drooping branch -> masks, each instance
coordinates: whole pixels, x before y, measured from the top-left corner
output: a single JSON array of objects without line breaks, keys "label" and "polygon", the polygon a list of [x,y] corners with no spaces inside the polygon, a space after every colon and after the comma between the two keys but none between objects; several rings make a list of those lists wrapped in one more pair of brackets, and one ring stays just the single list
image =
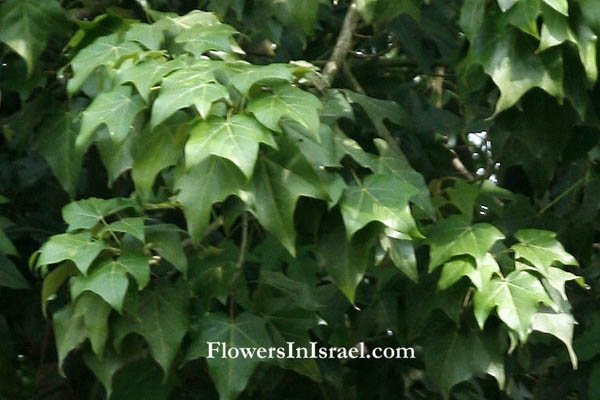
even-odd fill
[{"label": "drooping branch", "polygon": [[346,57],[352,46],[352,38],[360,17],[356,4],[352,2],[345,16],[341,31],[339,35],[331,57],[324,67],[322,75],[325,81],[327,86],[331,85],[336,74],[342,67],[345,62]]}]

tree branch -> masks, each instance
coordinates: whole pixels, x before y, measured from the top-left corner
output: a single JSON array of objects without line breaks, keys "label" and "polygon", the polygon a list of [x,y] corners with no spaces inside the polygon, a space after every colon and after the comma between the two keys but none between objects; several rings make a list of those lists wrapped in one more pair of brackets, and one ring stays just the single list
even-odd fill
[{"label": "tree branch", "polygon": [[356,4],[352,2],[346,14],[341,31],[339,35],[331,57],[324,67],[322,74],[327,86],[331,85],[335,76],[345,62],[346,57],[352,46],[352,38],[360,17],[358,11]]}]

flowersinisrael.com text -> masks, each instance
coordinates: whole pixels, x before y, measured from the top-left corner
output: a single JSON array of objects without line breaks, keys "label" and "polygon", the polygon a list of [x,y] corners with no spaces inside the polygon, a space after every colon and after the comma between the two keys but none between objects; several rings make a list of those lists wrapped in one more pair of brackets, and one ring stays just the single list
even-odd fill
[{"label": "flowersinisrael.com text", "polygon": [[362,342],[353,348],[333,347],[318,347],[318,342],[310,342],[308,347],[295,347],[295,342],[287,342],[285,347],[229,347],[225,342],[207,342],[208,348],[208,353],[207,358],[213,358],[234,359],[241,358],[246,359],[250,358],[269,359],[300,359],[305,358],[320,359],[333,358],[342,359],[400,359],[415,358],[415,350],[411,347],[388,347],[384,348],[378,347],[368,350]]}]

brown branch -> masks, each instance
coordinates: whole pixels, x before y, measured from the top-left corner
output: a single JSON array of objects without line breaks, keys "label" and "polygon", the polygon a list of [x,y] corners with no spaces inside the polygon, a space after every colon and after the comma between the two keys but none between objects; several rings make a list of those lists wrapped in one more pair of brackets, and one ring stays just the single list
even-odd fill
[{"label": "brown branch", "polygon": [[335,76],[345,62],[346,57],[352,46],[352,38],[360,17],[358,11],[356,4],[352,2],[345,16],[341,31],[339,35],[330,60],[327,62],[323,70],[323,77],[327,86],[331,86],[332,83]]},{"label": "brown branch", "polygon": [[[438,96],[436,103],[436,108],[443,108],[444,83],[445,69],[443,66],[440,66],[435,69],[435,76],[432,80],[432,86],[433,90]],[[449,150],[453,156],[451,163],[453,167],[457,172],[468,180],[473,182],[474,177],[461,161],[458,155],[454,149],[449,149]]]},{"label": "brown branch", "polygon": [[365,91],[364,90],[352,72],[348,64],[349,63],[344,63],[342,67],[342,70],[344,74],[348,80],[352,89],[353,90],[358,93],[365,95]]}]

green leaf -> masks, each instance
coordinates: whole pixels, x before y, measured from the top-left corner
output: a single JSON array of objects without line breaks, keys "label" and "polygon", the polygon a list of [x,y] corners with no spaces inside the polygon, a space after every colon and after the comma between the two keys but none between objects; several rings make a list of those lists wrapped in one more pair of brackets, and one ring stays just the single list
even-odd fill
[{"label": "green leaf", "polygon": [[183,250],[182,241],[180,235],[180,230],[176,226],[170,225],[155,225],[146,227],[146,243],[151,244],[151,248],[163,257],[185,276],[187,274],[188,262]]},{"label": "green leaf", "polygon": [[545,3],[560,13],[566,16],[568,16],[569,15],[568,10],[568,1],[566,0],[543,0],[544,2]]},{"label": "green leaf", "polygon": [[37,261],[36,267],[51,264],[58,263],[65,260],[72,260],[80,271],[85,274],[92,263],[100,253],[106,246],[104,242],[92,240],[91,232],[82,232],[77,234],[67,233],[53,236],[40,248],[40,255]]},{"label": "green leaf", "polygon": [[232,50],[231,43],[231,38],[234,34],[238,33],[236,29],[226,24],[221,23],[208,26],[196,25],[184,31],[175,38],[175,42],[184,43],[184,49],[196,57],[200,57],[205,53],[210,50],[229,52]]},{"label": "green leaf", "polygon": [[520,0],[498,0],[498,4],[502,11],[505,12],[509,9],[514,6],[514,4],[518,2]]},{"label": "green leaf", "polygon": [[548,269],[556,262],[566,265],[579,265],[577,261],[571,254],[567,253],[562,245],[555,239],[556,233],[549,231],[533,229],[518,230],[514,235],[519,242],[511,247],[515,252],[515,258],[521,258],[527,261],[544,275],[548,274]]},{"label": "green leaf", "polygon": [[351,303],[354,304],[356,288],[362,280],[369,262],[371,249],[377,237],[373,229],[366,229],[362,230],[355,235],[349,243],[342,221],[338,221],[338,218],[331,217],[322,223],[323,231],[319,240],[318,247],[318,254],[323,261],[324,267],[329,274],[336,285]]},{"label": "green leaf", "polygon": [[555,51],[548,51],[535,55],[529,41],[521,40],[517,31],[510,30],[504,35],[500,35],[488,42],[481,43],[471,55],[483,66],[484,70],[492,79],[500,91],[500,97],[496,105],[495,114],[498,114],[514,105],[523,95],[531,89],[538,87],[555,97],[561,102],[564,96],[562,83],[563,79],[563,70],[562,55]]},{"label": "green leaf", "polygon": [[55,295],[60,287],[70,276],[77,275],[79,271],[72,263],[67,262],[60,265],[49,273],[43,280],[41,299],[42,303],[42,310],[43,314],[47,319],[47,303],[50,297]]},{"label": "green leaf", "polygon": [[288,0],[288,4],[292,17],[295,21],[302,29],[305,34],[310,35],[314,33],[319,5],[319,0]]},{"label": "green leaf", "polygon": [[379,156],[375,164],[375,172],[382,174],[390,175],[409,183],[414,187],[420,192],[409,200],[420,207],[431,219],[435,214],[435,210],[431,202],[429,190],[423,176],[412,168],[404,156],[392,150],[387,142],[382,139],[375,139],[374,142],[379,152]]},{"label": "green leaf", "polygon": [[468,38],[474,38],[477,34],[484,22],[486,3],[478,0],[465,0],[461,8],[460,15],[459,24],[462,29]]},{"label": "green leaf", "polygon": [[340,201],[340,207],[346,228],[348,238],[352,237],[354,233],[372,221],[378,221],[395,230],[414,236],[420,236],[410,211],[409,199],[420,192],[409,183],[389,175],[379,174],[371,174],[364,181],[355,186],[348,186],[345,191]]},{"label": "green leaf", "polygon": [[129,218],[123,218],[118,220],[103,227],[98,234],[98,236],[103,237],[110,231],[115,232],[119,232],[128,233],[142,242],[145,242],[144,229],[144,217],[131,217]]},{"label": "green leaf", "polygon": [[499,274],[500,270],[499,265],[491,254],[487,253],[482,260],[476,262],[471,256],[461,256],[451,260],[443,265],[442,273],[438,282],[438,288],[443,290],[451,286],[464,276],[468,276],[478,290],[482,290],[484,286],[488,283],[494,274]]},{"label": "green leaf", "polygon": [[227,73],[231,75],[229,83],[235,87],[242,95],[246,96],[252,87],[258,83],[268,83],[284,81],[287,82],[292,82],[294,78],[292,74],[289,64],[274,63],[266,65],[253,65],[246,62],[239,61],[234,63],[227,64]]},{"label": "green leaf", "polygon": [[83,151],[75,146],[77,133],[73,126],[71,114],[67,112],[57,115],[44,122],[36,134],[32,147],[44,157],[63,188],[71,197],[75,196],[76,190],[78,185],[83,157]]},{"label": "green leaf", "polygon": [[153,357],[161,366],[166,377],[189,326],[188,315],[188,297],[174,285],[162,285],[154,288],[138,292],[136,300],[126,306],[126,314],[120,319],[116,321],[114,326],[115,338],[115,347],[119,351],[123,339],[129,334],[134,332],[142,336],[147,342]]},{"label": "green leaf", "polygon": [[413,244],[411,240],[397,239],[390,237],[384,237],[382,240],[382,247],[387,250],[394,265],[406,275],[410,279],[414,282],[418,282],[418,274],[416,257]]},{"label": "green leaf", "polygon": [[367,24],[371,24],[375,15],[375,11],[377,3],[377,0],[356,0],[356,7],[362,18]]},{"label": "green leaf", "polygon": [[274,131],[281,132],[280,122],[281,118],[286,117],[291,119],[297,122],[310,131],[315,137],[319,138],[319,116],[318,111],[321,107],[321,102],[313,95],[299,88],[286,84],[282,84],[273,87],[271,92],[264,91],[248,102],[247,110],[253,113],[262,124]]},{"label": "green leaf", "polygon": [[177,199],[182,205],[190,235],[196,244],[200,242],[203,233],[209,222],[213,203],[223,201],[230,195],[235,194],[246,186],[246,179],[237,167],[227,160],[212,156],[176,177],[174,190],[178,191]]},{"label": "green leaf", "polygon": [[137,242],[130,237],[125,236],[122,241],[121,255],[114,262],[117,264],[136,280],[139,291],[147,286],[150,281],[150,272],[149,257],[144,252],[142,244]]},{"label": "green leaf", "polygon": [[286,164],[280,164],[266,157],[259,157],[251,183],[251,192],[254,198],[253,207],[256,216],[261,224],[279,239],[290,254],[295,255],[295,245],[294,212],[298,198],[302,196],[317,198],[326,198],[320,187],[320,183],[315,176],[304,174],[294,168],[295,159],[288,159]]},{"label": "green leaf", "polygon": [[568,18],[555,11],[555,10],[548,7],[543,7],[543,23],[541,33],[540,43],[537,52],[540,52],[552,47],[559,45],[566,41],[571,41],[576,44],[576,40],[569,24]]},{"label": "green leaf", "polygon": [[[275,301],[271,306],[276,310],[269,309],[265,310],[264,317],[270,329],[274,341],[273,345],[277,347],[286,347],[288,342],[294,342],[295,349],[302,347],[308,349],[311,347],[310,341],[311,341],[310,331],[318,326],[319,318],[317,314],[313,311],[309,311],[297,308],[283,309],[278,309]],[[321,374],[315,359],[299,358],[276,360],[279,367],[290,369],[310,378],[314,381],[318,382],[322,381]]]},{"label": "green leaf", "polygon": [[129,82],[133,83],[142,98],[149,103],[149,97],[154,85],[158,84],[164,77],[174,71],[184,68],[185,64],[181,58],[174,59],[168,62],[161,58],[148,58],[137,64],[124,64],[119,71],[119,82],[122,84]]},{"label": "green leaf", "polygon": [[120,86],[110,92],[99,94],[90,105],[83,113],[81,129],[76,141],[77,148],[85,148],[92,138],[96,128],[104,124],[108,129],[109,138],[119,144],[125,140],[138,113],[146,107],[144,102],[140,96],[136,95],[132,95],[132,89],[128,86]]},{"label": "green leaf", "polygon": [[191,129],[190,138],[185,145],[186,168],[197,165],[212,155],[230,159],[249,179],[252,175],[261,142],[277,149],[277,144],[269,130],[259,123],[251,116],[244,114],[236,114],[226,119],[215,117],[199,123]]},{"label": "green leaf", "polygon": [[587,392],[590,399],[597,398],[600,394],[600,363],[596,362],[591,371],[589,375],[588,382],[588,388]]},{"label": "green leaf", "polygon": [[435,224],[428,233],[428,237],[427,242],[430,246],[430,256],[429,271],[431,272],[438,266],[455,256],[467,254],[472,256],[477,260],[482,260],[494,243],[498,240],[504,239],[504,235],[495,227],[486,223],[478,223],[474,225],[470,224],[468,219],[463,216],[456,215],[452,215],[447,218]]},{"label": "green leaf", "polygon": [[587,78],[589,83],[594,84],[598,77],[597,52],[597,36],[587,25],[579,24],[576,34],[576,45],[578,49],[580,59],[585,69]]},{"label": "green leaf", "polygon": [[360,105],[368,115],[377,131],[382,137],[384,132],[388,132],[388,129],[383,121],[388,120],[397,125],[406,125],[410,119],[406,111],[397,103],[392,101],[377,99],[356,93],[349,90],[343,90],[350,102]]},{"label": "green leaf", "polygon": [[477,374],[486,373],[494,377],[502,390],[505,380],[504,365],[505,339],[498,333],[489,331],[481,332],[464,326],[457,329],[453,323],[446,320],[446,322],[438,322],[429,333],[424,349],[425,364],[427,373],[440,389],[445,399],[449,398],[451,388],[456,384],[471,378]]},{"label": "green leaf", "polygon": [[125,36],[125,40],[139,43],[150,50],[160,50],[161,44],[164,40],[164,29],[158,24],[135,23],[130,26]]},{"label": "green leaf", "polygon": [[139,353],[135,355],[134,351],[140,349],[127,349],[119,354],[118,354],[109,347],[104,353],[102,359],[100,359],[93,353],[88,351],[83,354],[83,360],[87,366],[102,383],[106,391],[106,398],[110,400],[113,392],[113,379],[115,375],[120,370],[131,360],[140,357]]},{"label": "green leaf", "polygon": [[122,312],[124,298],[129,284],[127,276],[127,271],[123,266],[123,264],[110,258],[107,258],[100,261],[86,276],[80,275],[71,279],[71,296],[74,300],[85,291],[89,291],[95,293],[101,297],[116,310],[120,313]]},{"label": "green leaf", "polygon": [[446,189],[446,192],[452,205],[454,205],[470,222],[472,219],[476,201],[479,196],[480,190],[479,186],[477,184],[473,184],[463,181],[459,181],[452,187]]},{"label": "green leaf", "polygon": [[562,312],[563,313],[556,313],[551,311],[541,311],[532,316],[531,327],[533,330],[542,332],[553,335],[564,343],[567,348],[573,369],[577,369],[578,361],[572,345],[573,339],[574,326],[577,323],[571,314]]},{"label": "green leaf", "polygon": [[547,272],[546,277],[551,286],[558,291],[564,300],[568,301],[565,289],[566,282],[572,280],[576,280],[580,285],[585,287],[585,284],[583,278],[561,269],[560,268],[550,267]]},{"label": "green leaf", "polygon": [[494,278],[474,294],[474,312],[479,325],[482,329],[492,309],[497,308],[498,316],[508,327],[517,332],[523,343],[528,335],[532,317],[537,312],[540,302],[549,305],[553,304],[541,283],[535,276],[526,271],[512,271],[506,278]]},{"label": "green leaf", "polygon": [[130,199],[120,198],[103,199],[95,198],[88,199],[72,202],[63,208],[62,213],[63,218],[68,225],[67,231],[71,232],[78,229],[90,229],[103,220],[106,216],[130,207],[136,207],[136,203]]},{"label": "green leaf", "polygon": [[[142,198],[148,198],[152,192],[152,188],[156,177],[160,171],[170,166],[175,165],[182,156],[185,142],[188,135],[187,126],[181,123],[180,118],[174,117],[167,122],[160,125],[154,129],[146,128],[136,138],[133,148],[133,157],[132,178],[136,186],[136,190],[141,194]],[[177,117],[184,117],[178,114]]]},{"label": "green leaf", "polygon": [[29,285],[27,281],[14,263],[8,258],[4,254],[0,254],[0,286],[7,287],[13,289],[28,289]]},{"label": "green leaf", "polygon": [[58,311],[53,314],[53,324],[56,347],[58,355],[58,363],[59,371],[64,377],[63,363],[68,354],[80,346],[87,339],[87,331],[84,324],[84,316],[73,313],[73,304],[68,304],[67,306]]},{"label": "green leaf", "polygon": [[290,120],[286,120],[281,123],[286,135],[293,140],[302,153],[311,163],[317,172],[324,167],[339,167],[344,154],[337,144],[335,134],[331,127],[325,124],[320,124],[319,135],[320,141],[309,131],[297,122]]},{"label": "green leaf", "polygon": [[108,318],[112,308],[98,296],[90,292],[86,292],[77,298],[74,308],[74,314],[78,316],[83,316],[84,326],[87,332],[86,335],[89,339],[93,350],[95,354],[102,358],[105,346],[108,336]]},{"label": "green leaf", "polygon": [[112,67],[123,57],[129,54],[142,51],[141,47],[135,43],[131,42],[120,43],[119,35],[116,33],[101,37],[80,51],[71,62],[71,67],[73,71],[73,77],[68,81],[67,88],[68,93],[72,95],[77,92],[86,79],[93,73],[96,68],[104,65],[108,67]]},{"label": "green leaf", "polygon": [[537,39],[540,39],[537,21],[538,17],[541,11],[540,4],[540,0],[519,0],[516,5],[511,8],[506,14],[508,22],[522,31]]},{"label": "green leaf", "polygon": [[36,0],[6,0],[0,8],[0,40],[6,44],[26,61],[28,74],[32,73],[35,65],[45,48],[49,37],[54,33],[64,32],[66,28],[66,19],[63,10],[57,0],[50,0],[41,1]]},{"label": "green leaf", "polygon": [[14,245],[10,239],[8,237],[4,231],[4,230],[0,229],[0,253],[4,253],[5,254],[14,256],[18,256],[18,253]]},{"label": "green leaf", "polygon": [[115,182],[118,177],[128,170],[132,169],[133,161],[131,152],[134,136],[137,136],[137,134],[128,135],[123,142],[117,143],[110,138],[105,127],[102,127],[98,136],[102,138],[96,142],[98,152],[99,152],[102,163],[106,169],[108,174],[108,181],[109,185]]},{"label": "green leaf", "polygon": [[[219,394],[221,400],[234,400],[245,389],[252,374],[261,360],[255,353],[252,357],[240,357],[236,359],[225,357],[221,353],[220,343],[217,350],[216,342],[224,343],[229,348],[267,348],[271,346],[271,340],[265,326],[265,321],[261,318],[248,312],[243,312],[232,321],[224,314],[210,314],[201,320],[198,329],[198,334],[191,345],[186,358],[190,360],[205,356],[211,376]],[[215,343],[210,353],[209,342]]]},{"label": "green leaf", "polygon": [[280,272],[269,271],[264,269],[260,271],[260,277],[259,281],[261,285],[265,285],[288,297],[293,303],[293,305],[305,310],[316,310],[321,306],[316,299],[315,294],[312,289],[312,287],[305,283],[290,278]]},{"label": "green leaf", "polygon": [[151,120],[151,126],[154,128],[169,117],[174,114],[177,110],[194,105],[202,118],[207,117],[214,102],[221,100],[229,101],[229,93],[226,88],[214,80],[213,70],[218,65],[223,65],[216,62],[209,62],[213,67],[209,65],[204,67],[200,66],[177,71],[163,79],[163,83],[160,92],[153,105]]}]

